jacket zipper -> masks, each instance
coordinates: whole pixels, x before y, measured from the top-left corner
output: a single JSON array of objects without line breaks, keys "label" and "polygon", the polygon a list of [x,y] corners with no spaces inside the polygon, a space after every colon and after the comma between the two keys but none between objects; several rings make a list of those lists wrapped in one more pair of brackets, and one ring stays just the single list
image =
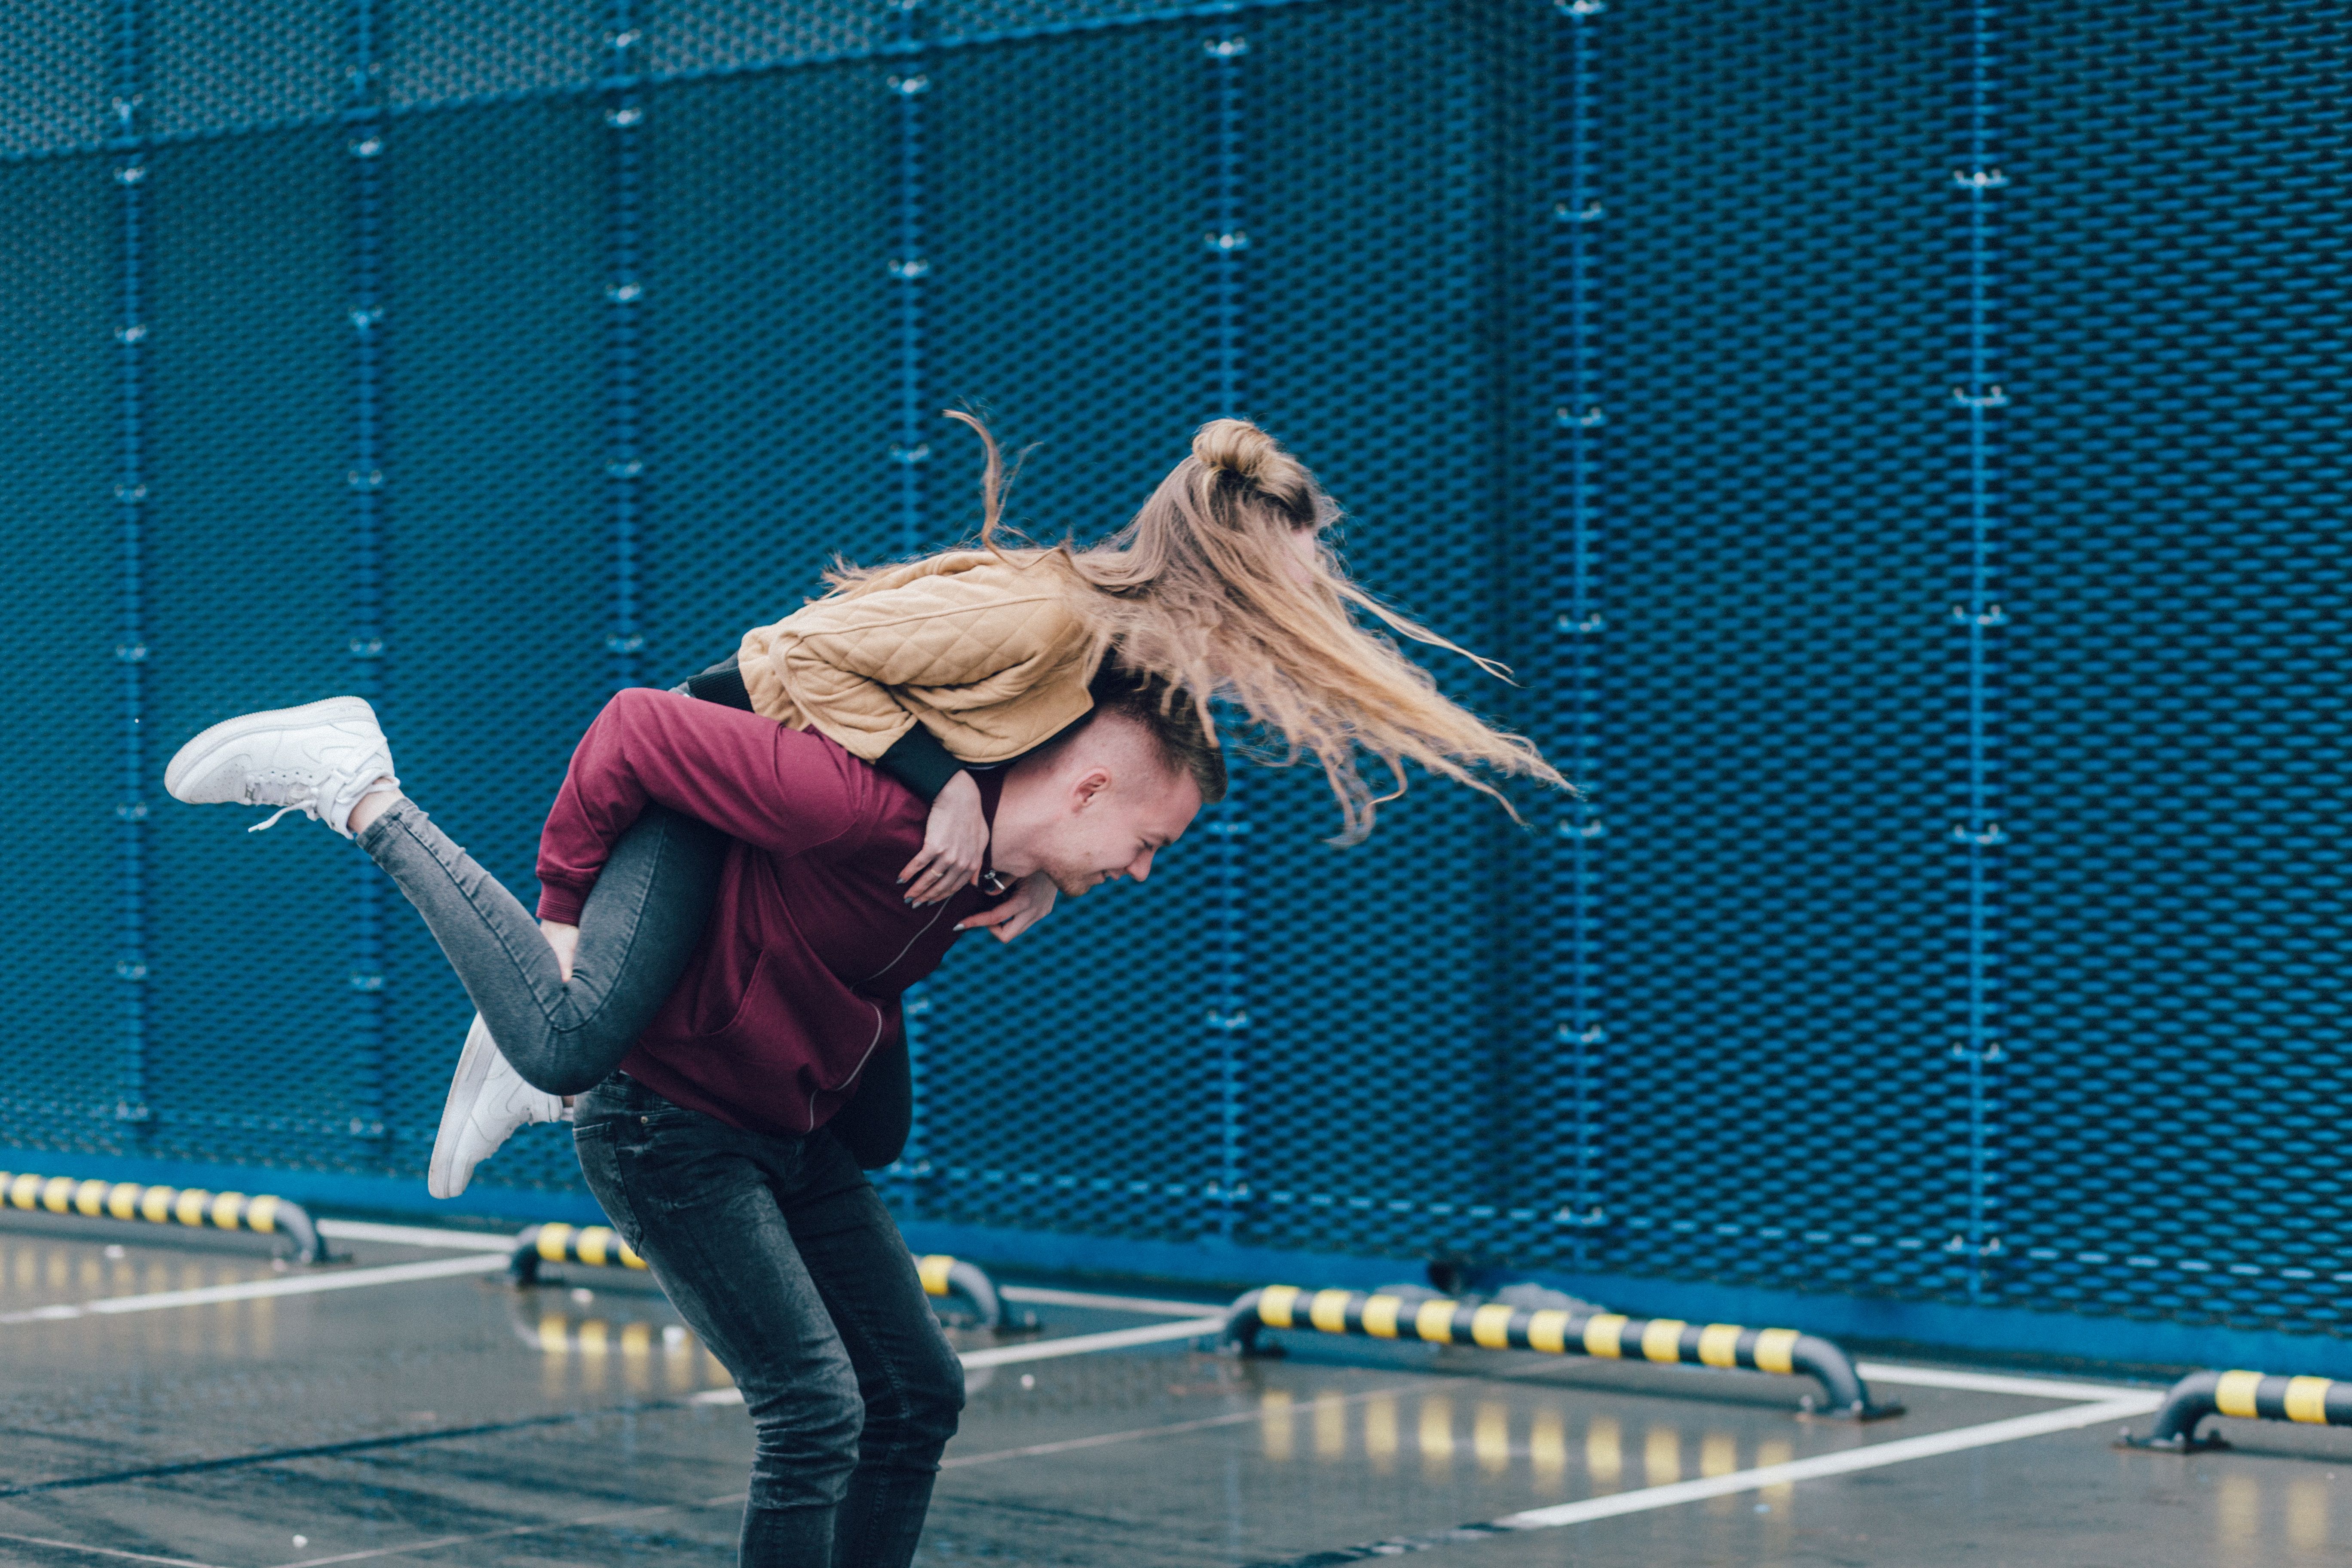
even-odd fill
[{"label": "jacket zipper", "polygon": [[[921,937],[929,932],[948,911],[944,900],[936,912],[882,968],[857,984],[869,984],[895,966]],[[885,1026],[885,1019],[878,1006],[869,1001],[866,1005],[875,1012],[877,1020],[875,1035],[853,1071],[841,1081],[844,1085],[854,1082],[878,1045]],[[815,1128],[814,1095],[810,1096],[808,1131],[813,1133]],[[818,1092],[838,1092],[837,1087]]]},{"label": "jacket zipper", "polygon": [[881,968],[857,984],[871,984],[893,968],[920,939],[933,928],[947,911],[948,900],[942,900],[931,919],[915,932],[895,956]]},{"label": "jacket zipper", "polygon": [[[868,1002],[869,1008],[876,1013],[877,1023],[874,1036],[867,1048],[851,1073],[845,1078],[843,1084],[854,1082],[878,1045],[884,1027],[884,1018],[877,1005]],[[816,1128],[814,1100],[816,1096],[814,1092],[809,1098],[809,1113],[807,1132],[813,1135]],[[817,1092],[838,1092],[837,1089],[828,1089]]]}]

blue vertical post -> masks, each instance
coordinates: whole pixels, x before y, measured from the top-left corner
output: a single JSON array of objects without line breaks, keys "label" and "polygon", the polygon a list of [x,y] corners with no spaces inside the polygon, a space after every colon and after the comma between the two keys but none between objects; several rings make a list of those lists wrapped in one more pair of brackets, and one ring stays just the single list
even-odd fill
[{"label": "blue vertical post", "polygon": [[2000,634],[2008,618],[1997,599],[1999,510],[1994,418],[2009,399],[1995,379],[1993,317],[1997,282],[1994,203],[2009,181],[1995,165],[1994,121],[1999,60],[1998,5],[1992,0],[1962,0],[1960,18],[1960,164],[1948,188],[1964,205],[1963,379],[1950,395],[1963,426],[1967,485],[1961,517],[1961,601],[1951,609],[1965,669],[1963,820],[1951,829],[1965,886],[1964,995],[1951,1055],[1963,1065],[1968,1111],[1968,1170],[1965,1227],[1947,1243],[1947,1252],[1964,1267],[1969,1295],[1982,1299],[1991,1261],[2003,1251],[1994,1181],[2003,1047],[2000,1015],[1999,937],[2005,835],[1998,820],[1998,747],[2001,697]]},{"label": "blue vertical post", "polygon": [[[1245,1128],[1249,1028],[1246,960],[1248,866],[1244,845],[1249,827],[1242,769],[1234,769],[1226,799],[1208,813],[1202,825],[1211,845],[1215,890],[1211,1004],[1205,1016],[1219,1061],[1219,1146],[1217,1176],[1209,1190],[1219,1240],[1233,1241],[1248,1203]],[[1209,268],[1208,296],[1213,417],[1240,417],[1243,410],[1243,260],[1249,243],[1243,211],[1244,65],[1250,45],[1240,33],[1217,32],[1202,43],[1209,74],[1210,134],[1208,225],[1203,242]]]},{"label": "blue vertical post", "polygon": [[[924,239],[924,100],[931,86],[924,47],[919,0],[894,0],[893,42],[898,68],[884,80],[893,100],[898,147],[892,228],[893,252],[886,269],[896,300],[895,431],[889,452],[898,495],[898,552],[912,557],[928,543],[927,479],[929,448],[923,437],[925,400],[924,279],[930,274]],[[893,1196],[909,1217],[919,1212],[924,1179],[929,1173],[925,1139],[925,1024],[930,1007],[927,985],[917,984],[902,998],[902,1021],[909,1065],[911,1110],[908,1140],[891,1173]]]},{"label": "blue vertical post", "polygon": [[610,543],[608,684],[614,689],[641,684],[641,657],[645,645],[639,620],[640,480],[644,471],[640,438],[640,310],[645,290],[639,273],[639,139],[645,115],[635,62],[641,39],[634,0],[606,0],[601,93],[606,133],[604,443]]},{"label": "blue vertical post", "polygon": [[142,721],[143,703],[143,526],[145,515],[145,270],[142,193],[149,171],[143,118],[145,49],[142,0],[118,0],[113,16],[113,123],[105,166],[117,187],[120,225],[117,325],[118,447],[114,487],[118,638],[113,653],[119,673],[119,773],[113,813],[117,822],[117,930],[114,973],[120,991],[114,1120],[136,1147],[152,1130],[144,1073],[145,998],[143,824],[147,816]]},{"label": "blue vertical post", "polygon": [[900,551],[909,556],[923,547],[925,532],[926,472],[930,452],[924,439],[924,281],[931,268],[924,255],[923,206],[923,100],[931,85],[923,51],[919,0],[894,0],[894,39],[898,68],[885,80],[895,101],[898,148],[893,227],[894,254],[886,268],[897,300],[896,433],[889,455],[898,477]]},{"label": "blue vertical post", "polygon": [[[382,445],[382,324],[380,160],[385,147],[376,89],[382,72],[376,55],[375,0],[350,0],[351,36],[344,115],[352,169],[353,260],[347,317],[354,340],[355,399],[350,464],[344,476],[352,501],[350,664],[347,689],[381,705],[383,637],[381,544],[385,479]],[[350,1053],[357,1075],[348,1126],[352,1137],[380,1150],[387,1135],[382,928],[383,879],[365,860],[355,860],[348,871],[354,904],[350,984]]]},{"label": "blue vertical post", "polygon": [[1603,828],[1596,795],[1596,703],[1603,620],[1597,605],[1597,447],[1604,417],[1598,397],[1593,319],[1594,256],[1603,209],[1597,189],[1593,79],[1601,0],[1556,0],[1559,114],[1551,214],[1556,355],[1551,424],[1555,445],[1556,513],[1562,522],[1553,630],[1560,654],[1559,740],[1564,773],[1580,790],[1559,817],[1556,830],[1566,858],[1554,1002],[1554,1040],[1564,1055],[1570,1100],[1568,1201],[1559,1212],[1572,1267],[1590,1266],[1596,1229],[1606,1223],[1598,1147],[1603,1029],[1596,940],[1599,862]]}]

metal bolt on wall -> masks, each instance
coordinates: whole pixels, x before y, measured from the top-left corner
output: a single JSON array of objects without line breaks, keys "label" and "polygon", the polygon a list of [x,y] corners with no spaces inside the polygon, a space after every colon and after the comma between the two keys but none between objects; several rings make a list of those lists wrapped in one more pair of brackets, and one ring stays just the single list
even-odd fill
[{"label": "metal bolt on wall", "polygon": [[1565,1257],[1579,1268],[1592,1263],[1591,1237],[1608,1220],[1601,1196],[1600,1130],[1605,1045],[1598,942],[1601,858],[1606,836],[1599,797],[1600,662],[1605,623],[1598,605],[1600,440],[1605,421],[1598,391],[1595,267],[1604,208],[1599,191],[1595,77],[1601,0],[1559,0],[1556,4],[1559,122],[1555,133],[1549,234],[1553,355],[1549,437],[1553,451],[1559,595],[1551,626],[1555,637],[1553,761],[1580,791],[1570,802],[1544,804],[1554,823],[1553,853],[1565,863],[1552,920],[1557,943],[1551,1054],[1563,1058],[1568,1092],[1556,1135],[1569,1149],[1560,1205],[1554,1216]]},{"label": "metal bolt on wall", "polygon": [[[891,72],[884,79],[895,135],[894,185],[889,196],[892,258],[886,271],[895,307],[894,383],[895,428],[889,454],[897,500],[896,553],[912,557],[935,542],[927,506],[930,449],[925,434],[933,412],[928,407],[924,327],[925,282],[931,270],[924,242],[924,105],[932,87],[932,67],[924,51],[921,0],[891,0]],[[910,1119],[907,1142],[890,1173],[893,1194],[904,1214],[920,1215],[929,1169],[926,1142],[926,1074],[929,993],[927,984],[918,984],[902,997],[901,1014],[909,1072]]]},{"label": "metal bolt on wall", "polygon": [[[348,692],[382,706],[385,652],[383,551],[385,495],[384,396],[382,162],[387,143],[380,95],[383,74],[375,0],[350,0],[348,59],[343,115],[350,163],[352,261],[348,320],[352,336],[353,395],[351,461],[345,475],[352,517]],[[382,1147],[389,1126],[386,1076],[385,969],[382,928],[386,890],[373,866],[361,859],[349,869],[352,912],[350,1011],[352,1058],[356,1080],[348,1125],[352,1138],[370,1149]]]},{"label": "metal bolt on wall", "polygon": [[2000,921],[2005,833],[1999,821],[2000,635],[2009,619],[2000,603],[2000,500],[1996,417],[2010,401],[1995,379],[1995,313],[1998,270],[1994,199],[2010,183],[1995,163],[1995,108],[2000,63],[1999,7],[1990,0],[1969,0],[1962,11],[1961,160],[1949,187],[1963,205],[1964,304],[1961,311],[1962,379],[1950,396],[1964,430],[1965,500],[1961,519],[1959,584],[1950,616],[1960,647],[1962,793],[1960,819],[1952,829],[1964,887],[1962,1002],[1950,1057],[1963,1065],[1967,1116],[1967,1185],[1964,1225],[1947,1244],[1972,1300],[1983,1297],[1987,1272],[2000,1254],[1996,1136],[2004,1061],[2000,1007]]},{"label": "metal bolt on wall", "polygon": [[[1217,1171],[1204,1187],[1218,1239],[1232,1241],[1250,1199],[1245,1142],[1248,1073],[1253,1036],[1249,1009],[1247,953],[1251,823],[1242,770],[1235,769],[1224,801],[1204,812],[1200,828],[1207,837],[1214,865],[1212,969],[1208,978],[1207,1037],[1218,1063]],[[1201,43],[1209,85],[1208,222],[1204,233],[1213,418],[1244,417],[1244,265],[1249,244],[1244,215],[1244,87],[1250,39],[1239,31],[1218,31]]]},{"label": "metal bolt on wall", "polygon": [[112,656],[118,671],[120,752],[114,789],[117,921],[112,969],[119,989],[114,1118],[135,1146],[152,1116],[147,1099],[146,804],[143,668],[147,660],[144,567],[146,542],[148,432],[145,190],[150,169],[143,123],[146,58],[142,0],[119,0],[112,12],[113,99],[104,167],[118,193],[117,451],[112,490],[115,514],[117,634]]},{"label": "metal bolt on wall", "polygon": [[639,344],[645,286],[639,266],[639,143],[646,110],[635,63],[644,42],[634,0],[606,0],[601,42],[604,71],[599,92],[605,131],[604,331],[604,399],[606,489],[610,512],[610,627],[605,641],[614,688],[639,685],[644,638],[639,628],[640,482],[646,468],[640,449]]}]

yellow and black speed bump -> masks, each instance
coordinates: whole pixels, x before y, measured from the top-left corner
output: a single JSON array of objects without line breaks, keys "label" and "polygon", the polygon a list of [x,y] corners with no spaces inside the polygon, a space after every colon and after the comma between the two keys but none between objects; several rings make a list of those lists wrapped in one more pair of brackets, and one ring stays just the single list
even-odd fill
[{"label": "yellow and black speed bump", "polygon": [[155,1184],[0,1172],[0,1200],[19,1210],[103,1219],[168,1224],[252,1232],[281,1237],[291,1243],[296,1259],[305,1263],[330,1262],[328,1248],[310,1215],[299,1205],[279,1197]]},{"label": "yellow and black speed bump", "polygon": [[1000,1332],[1027,1332],[1041,1327],[1034,1312],[1008,1308],[990,1276],[975,1264],[948,1255],[919,1255],[914,1258],[926,1294],[939,1299],[961,1295],[971,1301],[977,1325]]},{"label": "yellow and black speed bump", "polygon": [[648,1266],[611,1227],[598,1226],[577,1226],[559,1222],[529,1226],[518,1236],[509,1264],[509,1276],[519,1287],[537,1282],[541,1263],[574,1263],[595,1267],[612,1266],[644,1270]]},{"label": "yellow and black speed bump", "polygon": [[2219,1434],[2198,1436],[2198,1425],[2210,1415],[2285,1421],[2315,1425],[2352,1426],[2352,1381],[2310,1376],[2283,1376],[2242,1370],[2196,1372],[2179,1380],[2168,1392],[2148,1436],[2140,1438],[2125,1432],[2122,1440],[2126,1446],[2189,1453],[2230,1447]]},{"label": "yellow and black speed bump", "polygon": [[1874,1421],[1903,1413],[1900,1403],[1874,1403],[1848,1355],[1832,1342],[1798,1331],[1586,1312],[1334,1289],[1309,1291],[1288,1286],[1269,1286],[1243,1295],[1230,1308],[1223,1338],[1248,1353],[1279,1353],[1257,1345],[1262,1329],[1310,1330],[1325,1333],[1714,1367],[1814,1377],[1824,1390],[1822,1399],[1808,1395],[1803,1404],[1812,1413]]},{"label": "yellow and black speed bump", "polygon": [[[520,1233],[509,1264],[509,1275],[519,1287],[536,1283],[543,1263],[567,1263],[645,1269],[648,1266],[613,1228],[542,1223]],[[961,1294],[970,1300],[979,1324],[998,1331],[1031,1330],[1038,1326],[1034,1313],[1010,1314],[988,1274],[971,1263],[945,1255],[925,1255],[914,1259],[926,1294],[941,1299]]]}]

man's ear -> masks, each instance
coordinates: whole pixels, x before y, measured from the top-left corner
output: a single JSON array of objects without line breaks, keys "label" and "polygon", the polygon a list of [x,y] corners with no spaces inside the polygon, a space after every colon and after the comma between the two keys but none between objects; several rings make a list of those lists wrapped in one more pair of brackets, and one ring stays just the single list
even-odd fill
[{"label": "man's ear", "polygon": [[1097,764],[1087,769],[1073,782],[1072,788],[1075,801],[1078,809],[1083,809],[1093,802],[1096,797],[1110,787],[1113,776],[1108,768]]}]

